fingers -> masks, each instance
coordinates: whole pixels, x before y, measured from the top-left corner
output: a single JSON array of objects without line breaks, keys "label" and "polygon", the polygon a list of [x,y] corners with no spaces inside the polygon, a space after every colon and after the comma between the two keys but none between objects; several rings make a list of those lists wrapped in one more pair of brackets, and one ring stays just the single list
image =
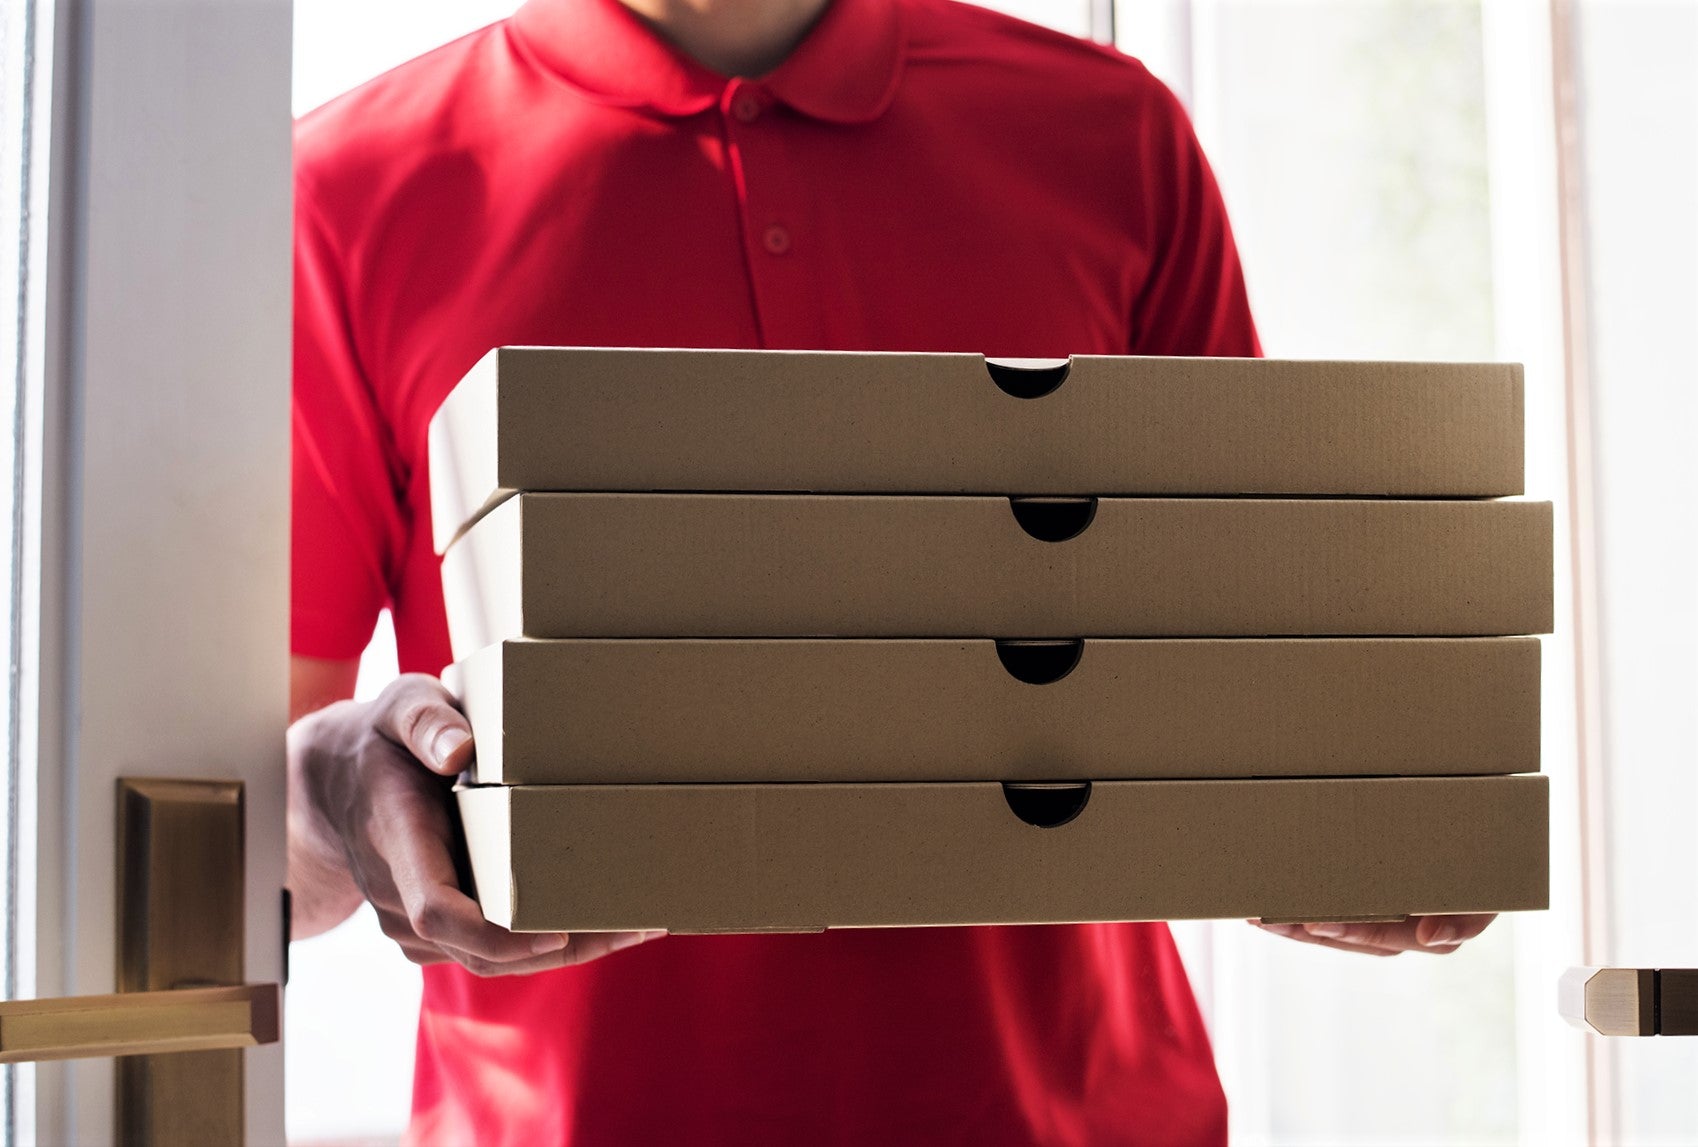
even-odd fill
[{"label": "fingers", "polygon": [[469,723],[435,678],[414,674],[397,679],[368,709],[351,707],[341,718],[357,720],[371,732],[360,738],[357,752],[338,754],[358,767],[333,770],[343,787],[329,803],[341,812],[336,821],[351,875],[377,911],[381,927],[415,964],[455,961],[480,976],[526,974],[585,962],[660,936],[662,932],[581,934],[516,934],[487,921],[476,902],[460,890],[451,852],[448,794],[444,780],[468,767],[473,753]]},{"label": "fingers", "polygon": [[1416,934],[1418,942],[1425,947],[1440,947],[1459,944],[1479,936],[1495,918],[1495,914],[1473,914],[1467,915],[1435,916],[1418,918]]},{"label": "fingers", "polygon": [[555,934],[547,934],[562,941],[562,948],[547,954],[512,962],[494,962],[481,959],[468,953],[456,952],[448,953],[460,964],[479,976],[527,975],[585,963],[665,935],[663,931],[580,933],[569,938]]},{"label": "fingers", "polygon": [[1401,921],[1373,923],[1311,923],[1303,925],[1303,929],[1309,936],[1328,941],[1396,953],[1421,947],[1415,939],[1415,921],[1410,918]]},{"label": "fingers", "polygon": [[1263,924],[1257,921],[1249,921],[1263,930],[1280,936],[1321,947],[1371,956],[1386,957],[1398,954],[1396,950],[1356,943],[1346,940],[1326,938],[1310,933],[1301,924]]},{"label": "fingers", "polygon": [[373,729],[440,776],[455,776],[469,765],[472,755],[471,728],[450,695],[437,679],[421,674],[408,674],[397,679],[376,699],[373,720]]},{"label": "fingers", "polygon": [[559,934],[527,934],[519,938],[533,941],[533,948],[549,949],[542,954],[514,960],[498,960],[450,946],[423,941],[414,935],[405,919],[397,914],[380,914],[380,924],[412,963],[425,966],[454,961],[479,976],[525,975],[581,964],[665,936],[665,931],[584,933],[569,937]]},{"label": "fingers", "polygon": [[384,811],[371,820],[370,847],[385,862],[399,912],[411,934],[424,942],[495,963],[510,963],[564,948],[564,940],[553,936],[520,936],[487,921],[475,901],[461,892],[448,846],[447,812],[438,792],[410,790],[410,786],[395,784],[374,795],[374,807]]},{"label": "fingers", "polygon": [[1265,924],[1254,920],[1249,922],[1277,935],[1338,950],[1380,955],[1393,955],[1408,951],[1420,951],[1440,955],[1455,951],[1463,942],[1480,935],[1496,916],[1492,914],[1417,916],[1397,922],[1356,923]]},{"label": "fingers", "polygon": [[433,963],[449,958],[481,976],[530,973],[584,962],[639,943],[662,933],[585,934],[570,938],[559,933],[516,934],[486,920],[475,901],[460,891],[449,848],[448,815],[437,780],[411,769],[398,769],[374,776],[371,786],[372,808],[384,810],[370,819],[368,833],[370,851],[381,863],[360,867],[380,870],[388,879],[366,891],[379,908],[380,922],[415,963]]},{"label": "fingers", "polygon": [[663,929],[637,932],[593,933],[577,933],[571,939],[571,944],[563,954],[566,965],[583,963],[643,943],[668,935]]}]

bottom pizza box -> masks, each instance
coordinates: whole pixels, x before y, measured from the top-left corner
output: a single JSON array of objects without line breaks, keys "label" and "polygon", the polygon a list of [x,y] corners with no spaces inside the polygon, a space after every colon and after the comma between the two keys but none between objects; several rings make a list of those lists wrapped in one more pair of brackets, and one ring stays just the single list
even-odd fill
[{"label": "bottom pizza box", "polygon": [[457,794],[476,889],[486,918],[518,932],[662,929],[677,933],[816,931],[827,928],[1230,918],[1323,920],[1548,907],[1548,787],[1543,775],[1518,776],[1126,781],[1030,785],[986,783],[537,785],[464,787]]}]

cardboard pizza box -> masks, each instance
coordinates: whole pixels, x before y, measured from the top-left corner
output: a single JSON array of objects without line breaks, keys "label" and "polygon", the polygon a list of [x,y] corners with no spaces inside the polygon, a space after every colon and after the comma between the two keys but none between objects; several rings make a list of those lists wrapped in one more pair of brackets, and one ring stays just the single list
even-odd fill
[{"label": "cardboard pizza box", "polygon": [[483,649],[445,675],[474,727],[477,783],[534,784],[1111,780],[1275,776],[1508,774],[1540,770],[1540,646],[1536,638],[1087,639],[1071,641],[735,639],[511,640]]},{"label": "cardboard pizza box", "polygon": [[1082,356],[1061,360],[987,360],[978,354],[947,354],[509,347],[490,352],[447,399],[431,423],[429,444],[434,529],[439,552],[469,521],[513,491],[711,491],[1099,495],[1504,496],[1523,492],[1523,386],[1521,366],[1507,363],[1348,362]]},{"label": "cardboard pizza box", "polygon": [[996,638],[1319,636],[1497,636],[1549,632],[1553,620],[1551,504],[1516,500],[1090,499],[894,496],[524,493],[509,499],[479,520],[443,557],[442,573],[454,657],[462,660],[488,644],[514,637],[951,637]]},{"label": "cardboard pizza box", "polygon": [[477,894],[488,919],[518,931],[609,931],[663,929],[677,933],[812,931],[829,928],[1228,918],[1319,920],[1538,909],[1548,904],[1548,788],[1544,776],[1493,777],[1120,781],[1073,785],[1015,786],[995,783],[476,786],[457,792]]}]

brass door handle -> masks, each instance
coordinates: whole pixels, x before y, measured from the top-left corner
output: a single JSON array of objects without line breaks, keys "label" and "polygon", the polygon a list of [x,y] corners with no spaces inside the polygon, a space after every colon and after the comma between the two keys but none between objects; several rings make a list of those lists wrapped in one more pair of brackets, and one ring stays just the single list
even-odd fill
[{"label": "brass door handle", "polygon": [[0,1007],[0,1047],[24,1055],[22,1043],[58,1056],[114,1054],[116,1141],[125,1147],[238,1147],[245,1140],[245,1047],[278,1039],[280,991],[276,985],[246,983],[245,827],[243,786],[235,782],[135,778],[119,780],[117,790],[117,995],[8,1005],[25,1009],[15,1018]]},{"label": "brass door handle", "polygon": [[236,986],[129,992],[103,995],[0,1002],[0,1063],[244,1048],[278,1041],[280,1030],[280,989],[275,983]]},{"label": "brass door handle", "polygon": [[0,1063],[115,1056],[114,1087],[115,1141],[123,1147],[239,1147],[245,1136],[244,1049],[280,1040],[281,989],[276,983],[244,983],[246,918],[244,789],[240,782],[126,777],[116,784],[116,994],[0,1002]]},{"label": "brass door handle", "polygon": [[1698,1035],[1698,969],[1657,969],[1601,967],[1577,967],[1569,969],[1559,982],[1559,1012],[1570,1024],[1607,1036]]}]

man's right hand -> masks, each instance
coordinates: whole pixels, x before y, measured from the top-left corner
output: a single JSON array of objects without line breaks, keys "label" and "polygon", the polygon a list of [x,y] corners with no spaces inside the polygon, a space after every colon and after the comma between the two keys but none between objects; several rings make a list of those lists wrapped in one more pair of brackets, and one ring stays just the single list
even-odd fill
[{"label": "man's right hand", "polygon": [[297,939],[324,931],[354,911],[362,898],[373,904],[382,929],[417,964],[456,962],[479,975],[523,974],[584,962],[664,933],[514,934],[485,920],[476,902],[460,891],[450,848],[450,784],[472,758],[471,729],[437,679],[414,673],[399,678],[372,702],[339,701],[296,720],[288,733],[289,871]]}]

